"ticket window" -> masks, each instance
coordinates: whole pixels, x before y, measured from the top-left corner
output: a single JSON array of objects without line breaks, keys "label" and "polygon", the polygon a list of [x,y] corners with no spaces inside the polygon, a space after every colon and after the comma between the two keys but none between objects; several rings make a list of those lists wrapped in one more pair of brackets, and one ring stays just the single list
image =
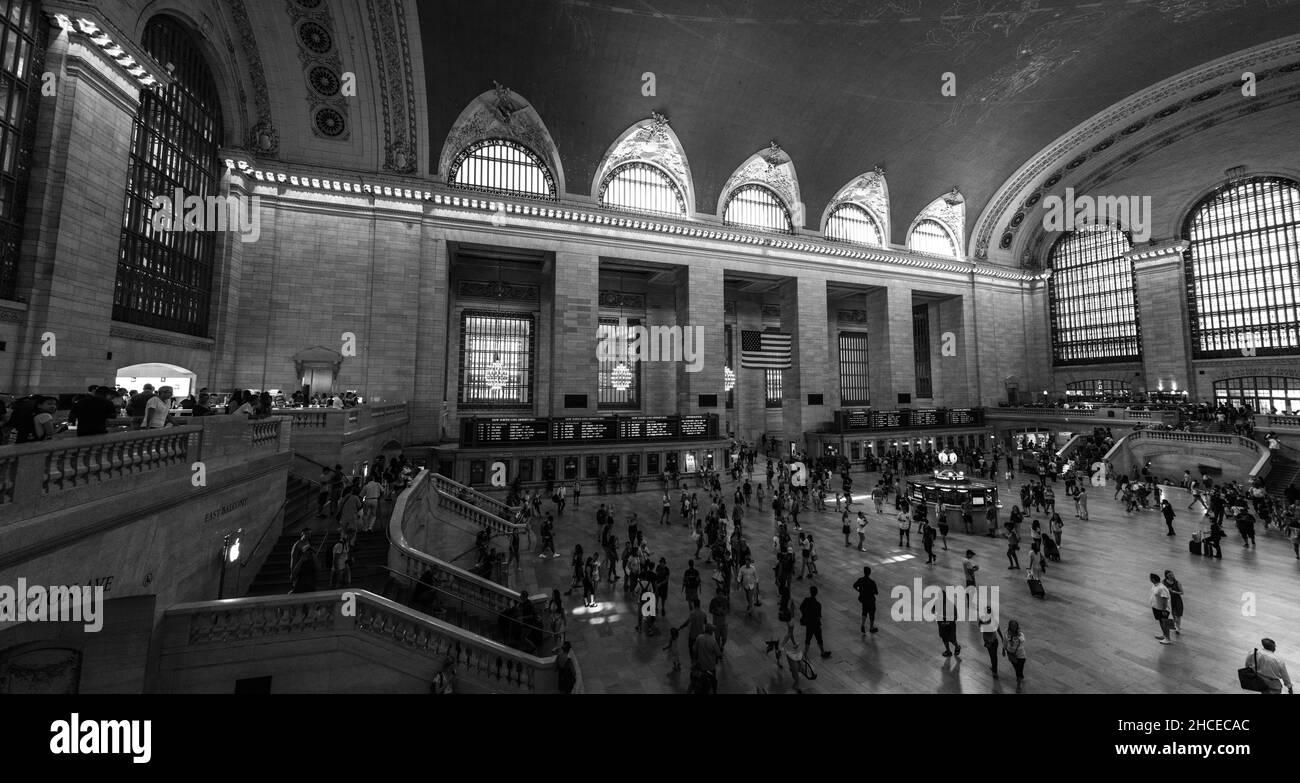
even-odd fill
[{"label": "ticket window", "polygon": [[586,478],[593,479],[597,478],[601,472],[601,461],[599,455],[588,455],[586,458],[586,465],[585,470]]},{"label": "ticket window", "polygon": [[703,462],[702,469],[713,469],[715,464],[714,461],[714,453],[712,450],[703,451]]},{"label": "ticket window", "polygon": [[534,479],[534,459],[520,459],[518,466],[518,477],[521,482],[532,482]]},{"label": "ticket window", "polygon": [[469,485],[483,484],[485,480],[486,464],[484,460],[474,460],[470,462]]},{"label": "ticket window", "polygon": [[680,472],[680,465],[677,453],[675,452],[669,452],[665,458],[665,470],[670,473],[676,472]]},{"label": "ticket window", "polygon": [[657,453],[651,453],[647,455],[647,473],[650,475],[656,475],[660,473],[660,455]]},{"label": "ticket window", "polygon": [[861,459],[861,448],[858,442],[854,442],[850,444],[850,459],[854,461]]},{"label": "ticket window", "polygon": [[684,465],[683,472],[688,473],[694,473],[699,471],[700,469],[696,454],[693,452],[684,452],[683,456],[684,460]]},{"label": "ticket window", "polygon": [[564,457],[564,476],[565,480],[574,480],[579,478],[579,471],[578,458],[573,456]]},{"label": "ticket window", "polygon": [[628,454],[626,458],[627,472],[628,475],[640,475],[640,454]]},{"label": "ticket window", "polygon": [[611,476],[621,475],[621,456],[617,454],[610,454],[606,456],[606,473]]},{"label": "ticket window", "polygon": [[[554,458],[544,458],[542,461],[541,472],[542,470],[542,479],[549,482],[554,480],[556,476],[556,462]],[[530,464],[529,470],[531,474],[532,469]],[[521,462],[521,473],[522,471],[522,460]],[[531,463],[532,459],[527,461]]]}]

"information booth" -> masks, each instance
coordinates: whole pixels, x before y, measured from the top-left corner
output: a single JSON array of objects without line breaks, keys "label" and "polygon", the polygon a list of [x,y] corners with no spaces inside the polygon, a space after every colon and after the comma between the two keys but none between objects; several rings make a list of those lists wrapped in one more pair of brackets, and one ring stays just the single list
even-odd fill
[{"label": "information booth", "polygon": [[961,471],[945,465],[930,474],[913,475],[906,478],[906,490],[909,500],[914,503],[924,502],[937,515],[942,507],[949,526],[957,530],[961,523],[961,508],[968,500],[972,505],[972,514],[978,518],[988,506],[998,504],[998,490],[995,482],[968,477]]}]

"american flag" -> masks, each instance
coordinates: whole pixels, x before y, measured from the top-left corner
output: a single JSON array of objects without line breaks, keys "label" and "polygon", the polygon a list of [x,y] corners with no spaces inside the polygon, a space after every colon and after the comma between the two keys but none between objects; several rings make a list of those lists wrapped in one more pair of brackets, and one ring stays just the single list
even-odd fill
[{"label": "american flag", "polygon": [[741,352],[741,368],[772,369],[783,370],[792,368],[791,353],[792,337],[788,334],[772,332],[742,331]]}]

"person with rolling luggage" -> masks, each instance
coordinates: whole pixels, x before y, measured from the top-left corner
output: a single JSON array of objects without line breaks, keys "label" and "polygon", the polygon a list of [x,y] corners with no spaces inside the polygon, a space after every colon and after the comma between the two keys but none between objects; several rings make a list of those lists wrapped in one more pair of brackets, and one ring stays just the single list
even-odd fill
[{"label": "person with rolling luggage", "polygon": [[1042,575],[1045,566],[1039,543],[1031,545],[1031,554],[1027,578],[1029,588],[1032,596],[1041,599],[1045,598],[1045,590],[1042,584]]},{"label": "person with rolling luggage", "polygon": [[[1059,540],[1060,532],[1054,532],[1052,536],[1044,535],[1040,540],[1043,554],[1045,559],[1051,561],[1060,562],[1060,553],[1057,541]],[[1060,523],[1058,520],[1054,525]]]}]

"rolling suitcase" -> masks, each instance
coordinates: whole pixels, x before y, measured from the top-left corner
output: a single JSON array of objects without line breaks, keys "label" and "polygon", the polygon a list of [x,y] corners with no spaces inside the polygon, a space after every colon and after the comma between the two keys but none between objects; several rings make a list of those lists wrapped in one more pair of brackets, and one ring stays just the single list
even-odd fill
[{"label": "rolling suitcase", "polygon": [[1189,552],[1194,555],[1202,555],[1202,542],[1199,537],[1195,536],[1189,541]]},{"label": "rolling suitcase", "polygon": [[1045,598],[1045,590],[1041,581],[1041,580],[1031,577],[1027,579],[1030,591],[1030,592],[1033,597],[1041,599]]}]

